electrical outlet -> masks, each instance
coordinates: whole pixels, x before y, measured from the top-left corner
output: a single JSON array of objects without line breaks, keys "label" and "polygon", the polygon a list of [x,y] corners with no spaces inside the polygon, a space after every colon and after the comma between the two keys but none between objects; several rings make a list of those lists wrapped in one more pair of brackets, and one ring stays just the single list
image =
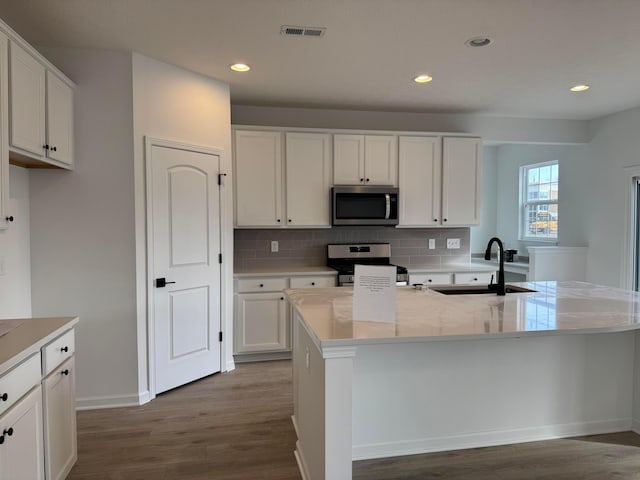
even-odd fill
[{"label": "electrical outlet", "polygon": [[432,250],[433,249],[435,249],[435,239],[432,238],[428,240],[428,248]]},{"label": "electrical outlet", "polygon": [[447,241],[447,249],[459,249],[460,247],[460,239],[458,238],[448,238]]},{"label": "electrical outlet", "polygon": [[274,253],[278,252],[279,250],[279,242],[277,241],[271,241],[271,252]]}]

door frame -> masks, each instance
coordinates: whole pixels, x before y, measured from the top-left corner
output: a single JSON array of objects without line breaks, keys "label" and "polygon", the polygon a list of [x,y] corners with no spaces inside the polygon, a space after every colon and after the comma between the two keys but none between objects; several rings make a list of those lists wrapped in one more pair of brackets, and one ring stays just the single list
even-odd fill
[{"label": "door frame", "polygon": [[640,164],[634,166],[624,167],[624,175],[625,213],[625,230],[623,240],[623,244],[620,273],[621,272],[620,286],[624,289],[632,290],[634,286],[634,280],[636,273],[636,269],[634,259],[635,255],[640,255],[640,251],[636,252],[636,226],[638,221],[637,200],[636,186],[636,179],[640,178]]},{"label": "door frame", "polygon": [[[171,140],[145,136],[144,138],[145,186],[146,242],[146,307],[147,313],[146,330],[147,360],[148,401],[153,400],[156,396],[155,359],[155,324],[153,303],[154,291],[152,286],[154,280],[153,273],[153,218],[151,210],[152,206],[151,171],[151,155],[152,147],[156,146],[218,156],[219,162],[219,173],[226,176],[223,163],[223,150],[215,147],[208,147]],[[225,359],[226,346],[231,335],[227,335],[226,328],[225,304],[227,284],[222,263],[220,269],[220,301],[219,305],[220,327],[223,337],[220,348],[220,365],[221,371],[227,371]],[[226,213],[228,209],[223,192],[224,181],[220,187],[218,199],[219,217],[219,236],[220,254],[228,250],[225,240]]]}]

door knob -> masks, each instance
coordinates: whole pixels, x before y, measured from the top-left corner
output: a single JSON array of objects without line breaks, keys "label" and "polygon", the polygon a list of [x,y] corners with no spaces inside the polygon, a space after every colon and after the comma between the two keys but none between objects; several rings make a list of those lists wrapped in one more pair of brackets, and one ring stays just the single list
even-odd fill
[{"label": "door knob", "polygon": [[174,284],[177,282],[171,281],[167,282],[165,277],[160,277],[162,278],[156,278],[155,280],[155,284],[156,288],[162,288],[166,286],[168,284]]}]

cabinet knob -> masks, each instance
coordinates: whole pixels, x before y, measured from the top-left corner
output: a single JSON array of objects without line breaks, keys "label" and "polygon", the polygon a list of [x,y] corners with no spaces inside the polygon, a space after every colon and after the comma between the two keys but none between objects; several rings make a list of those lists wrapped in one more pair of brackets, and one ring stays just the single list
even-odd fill
[{"label": "cabinet knob", "polygon": [[8,395],[9,394],[5,393],[1,395],[0,398],[3,401],[7,401],[8,399]]},{"label": "cabinet knob", "polygon": [[288,219],[288,222],[290,223],[293,221],[290,219]]},{"label": "cabinet knob", "polygon": [[51,147],[52,152],[53,151],[57,151],[57,147],[53,146],[55,147]]},{"label": "cabinet knob", "polygon": [[262,284],[259,284],[259,287],[264,287],[264,284],[260,283]]},{"label": "cabinet knob", "polygon": [[283,301],[284,299],[284,297],[280,297],[280,300]]},{"label": "cabinet knob", "polygon": [[436,218],[435,217],[433,221],[436,222],[439,220]]},{"label": "cabinet knob", "polygon": [[447,222],[447,218],[444,218],[443,221],[446,222]]},{"label": "cabinet knob", "polygon": [[43,145],[43,149],[47,150],[51,149],[50,148],[48,144],[44,144],[46,145]]},{"label": "cabinet knob", "polygon": [[60,375],[65,375],[65,376],[69,375],[69,371],[70,370],[66,369],[60,372],[62,374]]},{"label": "cabinet knob", "polygon": [[364,178],[360,178],[360,181],[361,183],[364,182]]},{"label": "cabinet knob", "polygon": [[277,222],[280,223],[281,221],[281,219],[277,219]]},{"label": "cabinet knob", "polygon": [[432,279],[428,279],[428,282],[431,283],[432,281]]},{"label": "cabinet knob", "polygon": [[474,281],[478,281],[478,278],[476,277],[473,278]]},{"label": "cabinet knob", "polygon": [[5,220],[8,222],[12,222],[14,221],[14,217],[12,216],[9,216],[5,217]]},{"label": "cabinet knob", "polygon": [[62,347],[61,350],[60,348],[61,352],[68,352],[69,348],[68,350],[68,346],[64,346],[66,347]]},{"label": "cabinet knob", "polygon": [[8,428],[3,431],[3,435],[12,436],[14,432],[14,431],[12,427]]},{"label": "cabinet knob", "polygon": [[311,282],[311,285],[314,286],[315,286],[315,282]]},{"label": "cabinet knob", "polygon": [[369,178],[366,178],[366,179],[367,184],[370,180]]}]

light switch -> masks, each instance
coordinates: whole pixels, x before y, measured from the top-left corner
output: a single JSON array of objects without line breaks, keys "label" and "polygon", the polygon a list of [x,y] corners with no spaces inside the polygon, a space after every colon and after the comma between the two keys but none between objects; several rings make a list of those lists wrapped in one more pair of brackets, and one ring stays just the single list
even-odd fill
[{"label": "light switch", "polygon": [[431,249],[435,249],[435,239],[431,238],[428,242],[428,248]]},{"label": "light switch", "polygon": [[279,250],[279,242],[277,241],[271,241],[271,252],[274,253],[278,252]]}]

